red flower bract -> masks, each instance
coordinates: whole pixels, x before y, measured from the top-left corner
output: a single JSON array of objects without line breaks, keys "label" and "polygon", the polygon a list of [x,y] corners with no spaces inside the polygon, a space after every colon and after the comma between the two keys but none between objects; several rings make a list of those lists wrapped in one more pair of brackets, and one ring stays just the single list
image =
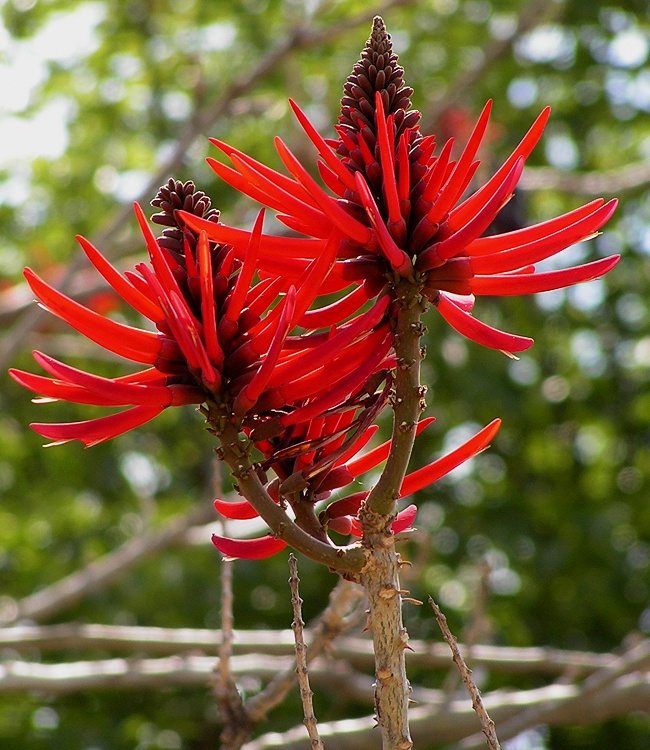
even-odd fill
[{"label": "red flower bract", "polygon": [[[324,140],[294,101],[290,104],[320,158],[316,165],[327,190],[320,185],[279,138],[275,146],[290,176],[280,174],[221,141],[212,140],[231,160],[232,168],[212,159],[207,160],[220,177],[240,191],[278,212],[278,219],[294,230],[315,239],[295,239],[285,251],[289,266],[299,258],[311,258],[332,230],[340,232],[343,239],[337,251],[337,267],[333,276],[356,282],[406,277],[418,283],[446,321],[465,337],[489,347],[515,352],[529,348],[533,339],[505,333],[486,325],[469,315],[475,295],[516,295],[538,293],[592,280],[608,272],[618,261],[617,255],[580,266],[547,272],[536,272],[533,265],[596,233],[611,216],[618,202],[597,200],[559,217],[521,230],[482,237],[512,195],[527,158],[538,141],[550,114],[546,108],[505,162],[485,184],[464,198],[479,165],[476,157],[487,127],[492,103],[488,102],[458,160],[451,160],[453,138],[436,153],[435,137],[420,133],[418,111],[411,109],[410,94],[382,20],[376,17],[371,37],[344,88],[336,140]],[[236,230],[207,222],[188,214],[183,217],[194,230],[205,230],[213,241],[225,241]],[[261,259],[275,252],[268,241],[261,246]],[[237,242],[242,249],[245,235],[240,233]]]},{"label": "red flower bract", "polygon": [[[259,425],[277,413],[274,428],[277,432],[311,419],[314,412],[338,406],[360,389],[381,365],[391,345],[390,329],[386,316],[389,298],[381,295],[365,313],[341,323],[367,301],[368,295],[350,296],[330,308],[308,313],[333,265],[340,238],[334,235],[291,281],[280,274],[265,274],[262,281],[253,284],[262,239],[260,214],[241,259],[230,246],[209,241],[206,232],[194,233],[174,224],[174,210],[184,206],[214,224],[217,218],[202,193],[195,193],[193,184],[170,181],[154,203],[168,210],[154,219],[168,227],[160,239],[155,238],[139,205],[134,208],[149,253],[149,264],[139,263],[134,271],[121,274],[87,239],[77,238],[89,259],[119,296],[138,313],[151,321],[156,330],[141,329],[103,317],[51,287],[28,268],[24,274],[40,304],[109,352],[148,367],[121,378],[105,378],[76,369],[36,351],[35,359],[52,378],[11,369],[13,379],[44,397],[100,406],[131,406],[125,411],[88,421],[58,424],[33,423],[32,428],[55,443],[78,439],[88,446],[107,440],[150,420],[167,407],[213,401],[227,401],[234,420]],[[321,335],[316,331],[335,319],[338,325]],[[288,335],[297,324],[304,330],[297,337]]]}]

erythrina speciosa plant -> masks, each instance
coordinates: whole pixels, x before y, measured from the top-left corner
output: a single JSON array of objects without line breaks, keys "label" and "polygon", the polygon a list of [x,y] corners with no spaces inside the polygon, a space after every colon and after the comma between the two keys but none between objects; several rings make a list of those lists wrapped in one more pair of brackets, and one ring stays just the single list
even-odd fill
[{"label": "erythrina speciosa plant", "polygon": [[[409,689],[403,661],[408,638],[402,622],[397,537],[415,521],[413,495],[487,447],[501,424],[497,418],[454,452],[406,475],[416,435],[434,420],[422,417],[426,388],[420,381],[422,317],[431,306],[460,334],[479,344],[512,354],[529,348],[533,340],[492,328],[471,315],[476,296],[527,295],[595,279],[613,269],[617,255],[563,270],[536,272],[535,264],[597,233],[614,211],[617,202],[598,200],[540,224],[502,234],[489,233],[499,212],[512,196],[527,158],[540,138],[550,113],[544,110],[503,165],[482,185],[476,186],[477,154],[488,125],[491,103],[486,104],[467,142],[460,151],[452,139],[441,145],[420,130],[420,119],[382,19],[376,17],[369,40],[345,84],[339,119],[331,138],[323,138],[294,101],[290,106],[316,153],[314,163],[304,165],[278,137],[275,144],[287,174],[277,172],[228,144],[212,140],[231,165],[209,158],[209,164],[226,183],[263,205],[252,231],[228,226],[192,182],[168,181],[151,203],[158,209],[150,224],[139,205],[134,207],[149,259],[120,273],[88,240],[77,238],[89,260],[122,300],[150,323],[138,328],[106,318],[57,291],[28,268],[24,274],[40,304],[97,344],[143,368],[120,377],[106,378],[74,368],[38,351],[33,356],[48,376],[13,370],[12,377],[46,401],[55,399],[123,410],[83,422],[30,425],[55,444],[77,439],[90,446],[135,429],[171,406],[197,404],[218,444],[216,455],[230,467],[241,501],[216,499],[214,508],[227,519],[263,518],[269,533],[258,538],[234,539],[214,535],[213,544],[227,557],[259,559],[291,547],[365,587],[376,660],[376,715],[385,748],[411,748],[407,716]],[[393,409],[392,439],[374,448],[365,449],[378,429],[374,422],[385,407]],[[273,210],[286,231],[266,235],[262,230],[265,209]],[[361,489],[358,478],[384,465],[374,486]],[[330,531],[351,538],[343,546],[330,538]]]}]

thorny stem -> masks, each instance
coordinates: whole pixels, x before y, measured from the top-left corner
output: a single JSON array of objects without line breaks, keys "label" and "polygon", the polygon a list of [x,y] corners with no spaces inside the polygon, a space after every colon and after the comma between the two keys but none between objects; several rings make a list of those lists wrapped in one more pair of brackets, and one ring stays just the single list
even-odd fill
[{"label": "thorny stem", "polygon": [[360,546],[354,545],[344,548],[334,547],[313,537],[298,526],[286,513],[284,509],[273,501],[262,484],[250,460],[248,443],[240,438],[238,430],[232,422],[227,407],[211,403],[205,411],[205,416],[213,431],[220,441],[224,461],[228,464],[242,494],[260,515],[275,535],[285,541],[290,546],[310,558],[335,570],[352,576],[364,566],[364,553]]},{"label": "thorny stem", "polygon": [[308,674],[306,653],[307,649],[304,639],[304,622],[302,618],[302,600],[299,594],[299,581],[296,557],[291,553],[289,557],[290,576],[289,580],[292,596],[291,600],[294,614],[292,626],[295,638],[296,668],[304,714],[304,723],[311,741],[311,745],[314,750],[324,750],[324,745],[318,733],[317,724],[313,706],[313,693],[310,687]]},{"label": "thorny stem", "polygon": [[449,628],[445,616],[433,599],[429,597],[428,601],[434,612],[444,638],[451,650],[453,660],[458,668],[463,682],[472,701],[472,706],[480,721],[482,731],[485,736],[489,750],[502,750],[496,733],[494,721],[490,717],[484,705],[480,692],[473,679],[470,671],[461,654],[456,640]]},{"label": "thorny stem", "polygon": [[369,627],[372,631],[375,656],[375,700],[376,720],[382,730],[383,750],[407,750],[412,747],[408,721],[408,703],[411,690],[406,674],[404,653],[408,645],[408,636],[402,620],[402,593],[399,581],[400,560],[395,550],[394,539],[390,526],[413,447],[417,422],[424,405],[424,391],[420,385],[421,337],[424,331],[421,320],[424,308],[417,285],[403,279],[396,288],[397,316],[394,345],[397,361],[394,402],[394,420],[391,452],[382,475],[359,513],[363,528],[363,545],[368,558],[360,580],[367,593],[369,604]]}]

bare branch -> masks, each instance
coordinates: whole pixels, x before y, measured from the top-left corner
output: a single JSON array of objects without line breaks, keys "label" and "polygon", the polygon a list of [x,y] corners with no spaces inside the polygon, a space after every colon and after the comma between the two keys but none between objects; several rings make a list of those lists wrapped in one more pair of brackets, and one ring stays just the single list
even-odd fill
[{"label": "bare branch", "polygon": [[471,671],[467,666],[461,655],[457,641],[449,629],[446,618],[431,596],[428,601],[434,611],[439,626],[445,640],[451,649],[454,662],[458,668],[463,682],[471,699],[473,707],[478,717],[490,750],[500,750],[500,745],[496,733],[494,722],[490,717],[486,710],[479,690],[472,677]]},{"label": "bare branch", "polygon": [[[349,627],[356,622],[356,618],[350,616],[350,612],[359,603],[363,593],[360,587],[340,578],[331,593],[328,606],[318,619],[313,638],[307,654],[307,660],[308,664],[329,647],[337,637]],[[273,680],[259,693],[246,701],[246,708],[250,717],[257,722],[263,719],[270,710],[281,702],[295,683],[296,678],[295,669],[287,669],[275,675]]]},{"label": "bare branch", "polygon": [[242,699],[232,674],[231,666],[233,635],[233,602],[232,577],[234,560],[223,560],[221,566],[221,615],[222,627],[218,661],[214,668],[215,679],[213,689],[216,699],[220,717],[223,724],[220,740],[222,750],[240,747],[249,737],[253,726],[244,708]]},{"label": "bare branch", "polygon": [[304,715],[303,721],[311,741],[311,746],[317,750],[324,750],[324,745],[318,733],[317,724],[313,704],[313,693],[310,687],[308,674],[306,653],[307,649],[304,639],[304,622],[302,618],[302,600],[299,594],[299,581],[296,556],[291,552],[289,558],[290,576],[289,581],[292,595],[291,599],[294,616],[292,626],[295,638],[296,669]]},{"label": "bare branch", "polygon": [[[572,701],[581,691],[576,685],[556,685],[524,691],[500,690],[484,695],[484,703],[493,719],[501,726],[506,720],[531,707],[539,707],[545,710],[545,723],[553,726],[567,724],[590,724],[625,715],[635,711],[646,711],[650,701],[650,681],[648,673],[634,673],[617,679],[590,700],[580,705],[580,712],[571,708]],[[453,701],[448,705],[442,702],[438,705],[420,705],[410,710],[411,733],[416,746],[429,746],[434,737],[437,744],[457,741],[473,733],[476,725],[476,715],[465,699]],[[332,750],[377,750],[377,732],[371,715],[362,718],[319,723],[320,735]],[[283,733],[269,733],[244,746],[243,750],[304,750],[304,728],[300,726]],[[442,711],[435,710],[444,707]]]},{"label": "bare branch", "polygon": [[[200,651],[206,654],[217,654],[222,637],[220,632],[206,629],[173,629],[153,627],[69,623],[49,626],[22,625],[0,629],[0,649],[10,649],[19,653],[35,650],[96,649],[115,651],[121,653],[142,653],[160,655]],[[614,655],[536,647],[518,648],[476,644],[471,647],[471,660],[476,665],[489,670],[512,674],[531,673],[554,675],[563,674],[568,670],[577,675],[590,674],[611,664],[617,659]],[[232,649],[235,654],[251,653],[275,655],[288,655],[292,652],[294,640],[291,630],[272,631],[266,630],[234,630]],[[328,648],[333,658],[344,660],[358,668],[371,668],[373,661],[372,642],[368,639],[348,636],[339,638]],[[407,653],[408,664],[423,668],[443,668],[448,664],[449,654],[446,644],[411,640],[409,644],[414,650]],[[318,642],[324,633],[338,633],[336,621],[325,625],[326,615],[333,615],[329,607],[322,616],[318,627],[306,631],[306,639]],[[354,601],[358,601],[362,589],[341,580],[333,594],[333,598],[339,597],[339,586],[355,596]],[[469,648],[459,643],[460,652],[468,659]]]},{"label": "bare branch", "polygon": [[0,612],[0,622],[7,624],[25,619],[39,621],[55,615],[89,594],[105,587],[136,566],[156,553],[181,540],[189,528],[198,524],[207,523],[214,515],[213,507],[205,502],[187,512],[173,518],[158,529],[146,532],[139,536],[126,542],[122,546],[49,586],[20,600],[11,606],[5,606],[4,611]]},{"label": "bare branch", "polygon": [[[571,699],[566,701],[563,707],[565,711],[573,711],[578,715],[584,711],[588,711],[591,703],[597,701],[600,696],[607,692],[612,683],[631,674],[647,669],[650,664],[650,641],[644,639],[623,655],[615,659],[608,665],[586,678],[582,683],[577,686],[577,692]],[[547,706],[538,705],[518,714],[501,726],[500,730],[501,736],[507,739],[515,736],[525,729],[538,724],[548,722],[548,716],[553,714],[555,708],[551,705]],[[477,737],[470,737],[468,741],[459,745],[458,750],[474,750],[480,747]]]},{"label": "bare branch", "polygon": [[482,73],[490,68],[498,60],[510,52],[513,41],[543,23],[548,22],[559,15],[565,4],[566,0],[531,0],[522,7],[517,19],[517,24],[512,34],[506,38],[493,40],[483,48],[481,60],[479,65],[462,71],[451,83],[444,93],[444,97],[434,101],[423,111],[422,123],[424,132],[432,132],[437,119],[446,108],[461,101],[467,100],[475,83],[482,80]]}]

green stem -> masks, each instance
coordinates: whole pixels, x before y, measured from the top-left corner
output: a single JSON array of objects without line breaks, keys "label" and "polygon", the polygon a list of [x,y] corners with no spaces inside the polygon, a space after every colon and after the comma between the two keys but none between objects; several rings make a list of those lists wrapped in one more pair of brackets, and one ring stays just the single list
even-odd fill
[{"label": "green stem", "polygon": [[376,514],[389,517],[393,515],[402,482],[406,473],[415,440],[417,422],[424,407],[424,390],[420,383],[420,365],[422,357],[420,339],[425,331],[421,318],[425,308],[418,287],[408,280],[402,280],[395,290],[398,309],[394,347],[397,360],[392,441],[391,451],[381,476],[366,501],[367,507]]}]

